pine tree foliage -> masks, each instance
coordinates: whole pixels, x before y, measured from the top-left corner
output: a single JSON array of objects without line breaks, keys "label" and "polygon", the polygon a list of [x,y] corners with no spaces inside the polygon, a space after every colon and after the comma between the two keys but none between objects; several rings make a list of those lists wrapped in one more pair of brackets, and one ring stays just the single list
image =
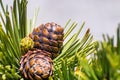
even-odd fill
[{"label": "pine tree foliage", "polygon": [[[113,80],[118,80],[120,79],[119,74],[120,76],[120,61],[119,63],[120,57],[120,51],[119,53],[120,49],[120,26],[118,26],[116,35],[117,38],[116,41],[113,40],[115,40],[113,36],[112,39],[108,34],[107,36],[103,35],[103,37],[104,41],[100,43],[100,47],[99,47],[96,55],[97,57],[97,61],[96,59],[94,64],[93,62],[94,68],[95,66],[94,70],[96,71],[96,75],[98,78],[98,79]],[[115,41],[116,43],[117,41],[116,45],[115,46]]]},{"label": "pine tree foliage", "polygon": [[[0,38],[0,64],[1,68],[0,73],[0,77],[4,79],[5,80],[14,79],[12,80],[18,79],[20,78],[19,73],[19,62],[21,54],[20,48],[19,44],[21,39],[22,38],[26,36],[27,28],[26,20],[27,16],[26,14],[27,2],[26,0],[14,0],[13,5],[10,9],[8,6],[9,5],[6,5],[6,9],[4,6],[2,2],[2,0],[0,0],[1,7],[2,11],[0,13],[1,22],[0,23],[0,35],[1,33]],[[15,76],[16,75],[18,76]]]},{"label": "pine tree foliage", "polygon": [[[7,4],[6,9],[5,8],[2,2],[2,0],[0,0],[2,11],[0,15],[1,19],[0,26],[0,47],[0,73],[1,79],[7,80],[12,79],[18,79],[22,78],[22,77],[19,72],[19,63],[21,55],[20,46],[20,40],[27,35],[28,26],[27,25],[27,0],[14,0],[13,5],[10,9],[10,12]],[[78,32],[72,35],[70,39],[63,45],[61,53],[58,57],[54,59],[54,73],[52,77],[55,79],[61,79],[63,78],[64,80],[69,79],[71,79],[70,76],[77,79],[78,78],[74,76],[74,68],[78,66],[78,64],[79,60],[76,58],[80,56],[85,58],[93,52],[95,51],[95,42],[92,42],[92,38],[93,38],[90,34],[88,29],[85,35],[80,40],[78,37],[84,25],[84,22],[78,31]],[[67,38],[72,32],[77,25],[75,22],[70,25],[70,19],[65,26],[66,31],[65,34],[64,39],[68,39]],[[60,75],[58,70],[64,71],[64,69],[66,69],[65,72],[60,73]],[[69,73],[69,76],[65,78],[66,77]],[[64,76],[62,75],[63,73],[65,74]],[[67,27],[69,28],[66,28]],[[72,65],[74,66],[71,66]]]},{"label": "pine tree foliage", "polygon": [[[80,67],[81,63],[81,59],[84,59],[88,61],[90,60],[86,58],[92,54],[92,53],[94,54],[96,48],[95,48],[97,44],[97,42],[94,42],[92,41],[93,37],[92,35],[91,37],[90,30],[88,29],[83,37],[84,38],[79,39],[81,38],[78,37],[81,32],[83,27],[85,23],[83,23],[78,31],[69,38],[71,39],[67,39],[69,40],[65,42],[67,43],[64,43],[63,48],[61,53],[58,57],[54,59],[54,69],[55,67],[54,74],[55,80],[59,80],[57,79],[64,80],[71,80],[72,77],[73,79],[74,80],[75,77],[75,80],[78,80],[78,76],[75,73],[75,68],[76,68],[80,69],[81,65]],[[65,34],[64,39],[68,38],[65,36],[68,36],[68,33],[72,33],[72,30],[77,26],[77,23],[72,23],[71,27],[67,26],[69,27],[66,33]],[[88,63],[87,61],[86,64]],[[71,32],[69,32],[70,30]],[[81,79],[80,77],[79,79]],[[69,21],[68,22],[69,24]]]},{"label": "pine tree foliage", "polygon": [[[64,27],[65,31],[64,32],[64,40],[65,40],[63,45],[59,56],[54,59],[53,60],[53,67],[54,65],[53,75],[49,77],[49,80],[118,80],[120,79],[119,74],[120,76],[120,25],[117,29],[117,33],[116,37],[117,37],[116,41],[114,43],[114,37],[109,37],[109,35],[105,36],[104,34],[103,37],[104,41],[101,42],[93,41],[93,37],[90,32],[90,28],[89,30],[88,28],[82,38],[78,36],[81,35],[83,27],[84,27],[85,23],[83,22],[79,29],[77,29],[76,33],[73,34],[73,31],[77,28],[78,24],[78,23],[69,20]],[[24,80],[23,76],[21,75],[19,70],[20,64],[21,53],[20,46],[20,40],[26,36],[32,28],[34,24],[30,24],[34,22],[30,22],[28,25],[27,15],[27,5],[28,1],[26,0],[14,0],[13,2],[13,6],[11,7],[10,8],[7,4],[5,8],[5,6],[2,1],[3,0],[0,0],[1,9],[2,9],[0,13],[0,59],[0,80]],[[113,44],[117,41],[116,45]]]},{"label": "pine tree foliage", "polygon": [[[83,60],[83,64],[81,64],[82,67],[84,72],[82,74],[81,78],[83,78],[83,80],[119,80],[120,78],[120,64],[119,59],[120,61],[120,56],[119,52],[120,48],[119,45],[120,47],[120,26],[118,26],[116,33],[116,37],[117,37],[116,41],[113,40],[115,40],[114,37],[110,37],[109,35],[103,35],[103,39],[104,39],[103,41],[99,42],[99,44],[96,48],[97,51],[95,52],[97,53],[91,56],[91,60],[89,64],[85,62],[87,61],[85,60]],[[115,46],[115,42],[118,42],[116,44]]]}]

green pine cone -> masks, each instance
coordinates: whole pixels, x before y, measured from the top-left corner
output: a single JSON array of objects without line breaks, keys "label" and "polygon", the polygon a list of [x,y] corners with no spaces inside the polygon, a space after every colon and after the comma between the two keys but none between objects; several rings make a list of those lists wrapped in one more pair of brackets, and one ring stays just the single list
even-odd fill
[{"label": "green pine cone", "polygon": [[22,39],[20,43],[21,49],[21,53],[24,55],[27,51],[32,49],[34,45],[34,43],[32,39],[28,37],[26,37]]}]

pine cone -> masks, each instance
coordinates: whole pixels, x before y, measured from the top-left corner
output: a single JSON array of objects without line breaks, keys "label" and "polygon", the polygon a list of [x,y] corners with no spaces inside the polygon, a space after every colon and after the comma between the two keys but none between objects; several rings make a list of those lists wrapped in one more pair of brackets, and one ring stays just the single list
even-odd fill
[{"label": "pine cone", "polygon": [[28,37],[26,37],[22,39],[20,43],[21,51],[22,54],[25,54],[28,50],[33,49],[34,43],[32,39]]},{"label": "pine cone", "polygon": [[60,52],[62,44],[63,44],[63,36],[64,36],[63,32],[63,28],[59,25],[56,25],[58,24],[51,22],[53,23],[48,23],[44,25],[44,24],[41,25],[33,30],[33,31],[29,36],[32,40],[33,38],[34,44],[34,48],[36,48],[47,51],[51,53],[52,53],[52,58],[54,58],[58,56]]},{"label": "pine cone", "polygon": [[26,79],[35,80],[47,80],[49,76],[51,76],[52,75],[53,65],[52,59],[50,57],[51,54],[48,52],[36,49],[32,51],[28,51],[26,55],[25,53],[24,57],[23,55],[20,62],[20,70],[22,74],[23,74]]}]

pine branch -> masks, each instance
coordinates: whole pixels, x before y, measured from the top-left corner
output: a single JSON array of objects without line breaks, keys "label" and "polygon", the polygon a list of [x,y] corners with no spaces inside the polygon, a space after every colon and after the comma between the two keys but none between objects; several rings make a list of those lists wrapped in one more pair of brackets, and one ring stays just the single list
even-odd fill
[{"label": "pine branch", "polygon": [[[68,80],[72,78],[73,78],[73,80],[83,79],[79,76],[75,76],[74,74],[75,72],[74,70],[76,66],[77,68],[78,64],[81,64],[81,60],[79,60],[79,58],[83,58],[85,59],[90,55],[96,51],[96,48],[95,50],[97,43],[98,42],[93,42],[93,40],[92,42],[93,38],[90,34],[90,30],[88,29],[83,37],[84,38],[79,39],[78,35],[80,34],[84,25],[84,23],[83,23],[79,30],[78,29],[77,33],[73,34],[74,35],[69,38],[71,39],[67,39],[69,40],[65,42],[67,43],[64,43],[63,48],[61,53],[58,57],[54,59],[54,76],[56,77],[53,77],[57,80],[59,77],[60,79],[61,80]],[[75,22],[73,23],[69,26],[68,26],[69,28],[66,32],[65,30],[65,35],[66,35],[68,35],[64,37],[64,39],[66,39],[69,37],[67,36],[71,34],[69,33],[73,33],[71,32],[76,28],[77,24]],[[70,21],[68,21],[66,25],[69,25]],[[92,78],[97,80],[95,75],[94,77]],[[93,75],[96,73],[90,73]],[[90,78],[88,77],[84,78],[86,79]],[[86,63],[87,65],[88,67],[88,63]],[[81,73],[85,73],[83,72],[81,71]],[[81,65],[84,66],[84,64]],[[66,77],[64,76],[67,75]],[[72,75],[71,73],[72,71]],[[69,73],[71,74],[68,74]]]},{"label": "pine branch", "polygon": [[[12,10],[10,12],[7,5],[6,8],[3,6],[2,0],[0,0],[0,2],[2,10],[3,16],[1,13],[0,16],[1,20],[0,25],[0,46],[1,44],[0,51],[2,56],[0,58],[0,64],[1,66],[5,66],[9,65],[12,69],[13,66],[15,66],[15,71],[14,74],[9,73],[10,72],[6,73],[3,71],[2,70],[2,75],[0,75],[0,77],[5,78],[6,75],[6,79],[19,79],[20,77],[18,73],[19,73],[19,63],[21,55],[20,46],[20,40],[27,35],[27,0],[14,0],[13,5],[10,9]],[[16,75],[17,76],[13,75],[16,74]],[[18,74],[19,77],[17,77]]]}]

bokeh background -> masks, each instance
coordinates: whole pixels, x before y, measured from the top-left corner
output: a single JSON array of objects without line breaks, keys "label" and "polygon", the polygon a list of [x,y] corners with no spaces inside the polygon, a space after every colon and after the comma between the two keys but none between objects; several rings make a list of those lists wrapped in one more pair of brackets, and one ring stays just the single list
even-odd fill
[{"label": "bokeh background", "polygon": [[[102,40],[102,34],[108,34],[112,36],[115,35],[115,32],[118,25],[119,22],[120,24],[120,0],[27,0],[29,1],[28,6],[28,18],[31,19],[33,17],[34,11],[38,9],[39,7],[39,13],[37,19],[36,26],[40,25],[42,23],[51,22],[55,22],[61,25],[62,26],[64,26],[66,22],[70,19],[72,19],[72,21],[75,21],[79,23],[78,28],[79,28],[82,23],[83,22],[85,21],[86,23],[84,29],[90,28],[91,29],[91,33],[94,35],[94,39],[98,40]],[[12,0],[3,0],[4,4],[9,4],[10,7],[12,4]]]}]

